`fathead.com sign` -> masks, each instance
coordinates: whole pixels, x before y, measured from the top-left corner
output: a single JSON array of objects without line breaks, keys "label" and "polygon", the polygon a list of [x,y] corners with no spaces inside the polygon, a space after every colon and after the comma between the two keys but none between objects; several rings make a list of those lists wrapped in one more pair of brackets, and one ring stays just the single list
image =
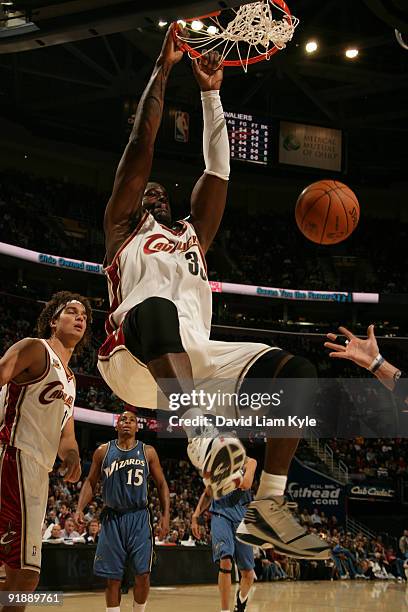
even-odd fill
[{"label": "fathead.com sign", "polygon": [[306,509],[311,513],[316,507],[320,512],[323,511],[328,518],[334,515],[341,523],[345,518],[345,488],[342,483],[307,466],[296,458],[292,462],[288,477],[288,482],[286,493],[290,499],[297,503],[300,511]]}]

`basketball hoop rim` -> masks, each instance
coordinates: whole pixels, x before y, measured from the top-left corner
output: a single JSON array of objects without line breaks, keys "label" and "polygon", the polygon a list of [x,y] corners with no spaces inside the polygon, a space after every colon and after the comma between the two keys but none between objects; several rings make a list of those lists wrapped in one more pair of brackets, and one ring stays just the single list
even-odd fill
[{"label": "basketball hoop rim", "polygon": [[[258,63],[262,61],[267,60],[276,53],[281,50],[278,47],[274,46],[266,52],[250,58],[245,61],[246,66]],[[185,42],[181,43],[178,48],[184,52],[187,52],[192,59],[196,59],[202,56],[202,54]],[[292,15],[288,6],[284,0],[268,0],[270,4],[279,6],[286,15],[289,20],[290,24],[292,24]],[[185,23],[190,23],[196,20],[202,20],[211,17],[219,16],[222,12],[222,10],[217,10],[202,16],[182,19]],[[223,66],[242,66],[242,61],[238,59],[236,60],[224,60],[222,63]],[[177,32],[183,28],[176,22],[173,29],[173,36],[180,44],[180,41],[177,36]]]}]

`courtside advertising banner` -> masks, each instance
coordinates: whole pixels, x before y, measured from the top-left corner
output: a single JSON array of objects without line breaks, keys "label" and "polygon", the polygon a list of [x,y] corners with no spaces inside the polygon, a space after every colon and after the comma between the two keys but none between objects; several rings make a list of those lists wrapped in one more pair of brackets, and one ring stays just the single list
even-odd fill
[{"label": "courtside advertising banner", "polygon": [[316,168],[340,172],[342,168],[342,133],[340,130],[310,125],[282,121],[280,122],[279,145],[279,163],[299,166]]},{"label": "courtside advertising banner", "polygon": [[[343,523],[345,519],[346,509],[345,510],[346,503],[345,486],[340,482],[306,465],[295,457],[292,463],[289,471],[286,492],[289,499],[297,503],[300,511],[306,508],[310,514],[315,508],[324,513],[329,518],[334,516],[338,519],[339,523]],[[322,524],[313,525],[318,528]]]}]

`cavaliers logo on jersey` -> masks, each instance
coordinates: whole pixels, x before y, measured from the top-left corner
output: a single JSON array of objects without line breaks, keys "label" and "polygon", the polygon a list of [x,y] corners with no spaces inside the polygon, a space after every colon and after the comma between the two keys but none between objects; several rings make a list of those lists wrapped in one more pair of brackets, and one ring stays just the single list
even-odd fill
[{"label": "cavaliers logo on jersey", "polygon": [[166,252],[173,253],[177,251],[183,253],[198,245],[198,239],[196,235],[191,236],[188,240],[184,241],[171,240],[171,239],[162,234],[157,233],[152,235],[147,238],[143,247],[143,252],[146,254],[150,254],[158,252]]},{"label": "cavaliers logo on jersey", "polygon": [[38,399],[40,403],[44,405],[48,405],[57,399],[62,399],[65,405],[72,407],[74,400],[74,398],[66,393],[65,393],[63,384],[58,381],[53,381],[46,384],[40,394]]}]

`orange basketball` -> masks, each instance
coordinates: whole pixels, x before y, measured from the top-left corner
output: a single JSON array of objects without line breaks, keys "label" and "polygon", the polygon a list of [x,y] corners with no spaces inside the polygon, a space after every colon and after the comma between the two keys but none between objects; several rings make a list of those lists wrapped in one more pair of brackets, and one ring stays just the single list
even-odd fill
[{"label": "orange basketball", "polygon": [[352,190],[341,182],[333,180],[321,180],[310,185],[304,189],[297,200],[295,214],[297,226],[305,237],[316,243],[325,245],[336,244],[341,242],[350,236],[358,224],[360,215],[360,207],[356,196]]}]

